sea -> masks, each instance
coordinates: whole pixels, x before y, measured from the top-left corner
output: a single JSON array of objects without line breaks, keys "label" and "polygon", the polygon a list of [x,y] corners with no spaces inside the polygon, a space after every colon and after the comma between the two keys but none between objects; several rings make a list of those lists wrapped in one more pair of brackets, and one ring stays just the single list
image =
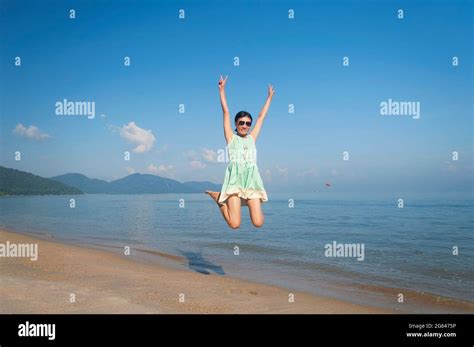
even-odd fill
[{"label": "sea", "polygon": [[[421,196],[406,197],[400,202],[400,196],[335,196],[313,193],[291,194],[281,193],[269,194],[269,201],[262,205],[266,223],[258,229],[252,225],[247,207],[242,207],[242,223],[240,229],[229,229],[214,201],[204,194],[189,194],[110,195],[98,194],[51,196],[0,196],[0,226],[8,230],[56,239],[62,242],[121,250],[129,246],[132,252],[155,251],[180,256],[182,260],[179,266],[204,275],[229,276],[287,288],[288,292],[301,291],[350,301],[356,304],[370,304],[376,306],[413,312],[405,306],[400,305],[399,293],[409,293],[470,303],[474,303],[474,200],[472,194]],[[422,306],[414,311],[424,312]]]}]

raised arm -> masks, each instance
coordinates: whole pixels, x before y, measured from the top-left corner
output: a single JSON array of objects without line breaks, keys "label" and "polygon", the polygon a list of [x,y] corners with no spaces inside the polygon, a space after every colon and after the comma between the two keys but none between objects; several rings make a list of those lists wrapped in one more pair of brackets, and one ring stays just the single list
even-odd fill
[{"label": "raised arm", "polygon": [[220,78],[218,86],[219,86],[219,90],[220,98],[223,114],[223,120],[224,134],[227,144],[231,141],[233,134],[232,128],[230,124],[230,116],[227,104],[225,92],[225,87],[227,80],[227,75],[225,79],[223,79],[221,74]]},{"label": "raised arm", "polygon": [[259,134],[265,118],[270,106],[273,97],[275,93],[275,92],[272,85],[269,85],[268,90],[268,96],[264,105],[258,116],[258,118],[250,134],[250,135],[254,138],[255,142]]}]

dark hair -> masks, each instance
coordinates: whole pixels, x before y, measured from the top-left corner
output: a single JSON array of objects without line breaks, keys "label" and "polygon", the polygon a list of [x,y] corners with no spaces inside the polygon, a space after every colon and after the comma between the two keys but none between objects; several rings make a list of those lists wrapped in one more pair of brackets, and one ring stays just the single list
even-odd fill
[{"label": "dark hair", "polygon": [[[250,118],[251,121],[253,121],[252,117],[249,112],[243,111],[241,111],[237,113],[234,120],[235,124],[238,120],[238,119],[246,117]],[[237,129],[234,130],[237,132]]]}]

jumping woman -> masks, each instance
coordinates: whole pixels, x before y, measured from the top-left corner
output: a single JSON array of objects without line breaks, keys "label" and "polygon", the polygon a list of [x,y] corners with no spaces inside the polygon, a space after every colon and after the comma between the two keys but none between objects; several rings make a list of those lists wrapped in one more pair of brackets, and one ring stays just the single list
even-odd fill
[{"label": "jumping woman", "polygon": [[253,130],[251,132],[252,117],[248,112],[242,111],[237,113],[234,120],[236,128],[234,135],[230,123],[230,116],[226,101],[225,88],[227,77],[223,79],[221,75],[218,84],[223,116],[224,134],[228,149],[229,159],[221,192],[206,191],[218,205],[223,216],[230,228],[235,229],[239,228],[241,223],[241,206],[248,206],[252,222],[255,227],[261,227],[264,222],[264,216],[261,207],[262,202],[269,201],[256,163],[256,148],[255,144],[275,92],[271,84],[268,88],[268,97],[255,123]]}]

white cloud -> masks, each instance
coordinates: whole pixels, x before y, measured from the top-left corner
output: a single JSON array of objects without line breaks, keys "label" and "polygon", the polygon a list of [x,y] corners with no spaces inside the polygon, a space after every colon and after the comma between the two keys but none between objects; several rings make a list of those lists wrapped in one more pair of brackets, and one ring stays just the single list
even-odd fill
[{"label": "white cloud", "polygon": [[125,168],[128,174],[132,174],[136,173],[135,169],[134,169],[130,167],[127,167]]},{"label": "white cloud", "polygon": [[24,127],[20,122],[15,128],[13,131],[16,134],[33,140],[42,141],[47,139],[51,137],[50,135],[45,133],[41,132],[39,128],[31,124],[28,128]]},{"label": "white cloud", "polygon": [[282,168],[278,166],[276,166],[276,168],[278,172],[283,178],[288,179],[288,168]]},{"label": "white cloud", "polygon": [[152,147],[155,141],[155,137],[151,130],[146,130],[137,126],[132,120],[128,125],[124,125],[120,130],[120,136],[136,146],[133,150],[136,153],[143,153],[149,151]]},{"label": "white cloud", "polygon": [[303,177],[318,177],[319,175],[318,170],[314,168],[309,168],[311,169],[308,169],[299,173],[298,176]]},{"label": "white cloud", "polygon": [[206,166],[207,165],[202,162],[198,160],[193,160],[189,162],[189,163],[191,167],[191,168],[196,169],[202,169],[206,167]]},{"label": "white cloud", "polygon": [[194,160],[199,160],[199,156],[197,152],[194,150],[188,150],[184,152],[183,153],[187,159],[191,161]]},{"label": "white cloud", "polygon": [[199,152],[193,149],[182,152],[189,161],[202,161],[210,163],[217,163],[217,158],[218,154],[217,151],[215,151],[211,149],[205,148],[201,148]]},{"label": "white cloud", "polygon": [[150,164],[147,169],[148,172],[161,176],[174,177],[174,166],[172,165],[161,164],[157,166],[153,165],[155,164]]},{"label": "white cloud", "polygon": [[207,167],[206,163],[217,163],[217,159],[218,155],[216,151],[210,149],[204,148],[200,148],[199,152],[193,149],[182,152],[187,159],[191,168],[198,170],[203,169]]},{"label": "white cloud", "polygon": [[210,149],[204,148],[201,151],[201,155],[202,157],[206,162],[215,163],[217,162],[217,152]]},{"label": "white cloud", "polygon": [[272,174],[270,170],[271,169],[266,169],[264,172],[264,176],[266,181],[271,182],[272,182]]}]

